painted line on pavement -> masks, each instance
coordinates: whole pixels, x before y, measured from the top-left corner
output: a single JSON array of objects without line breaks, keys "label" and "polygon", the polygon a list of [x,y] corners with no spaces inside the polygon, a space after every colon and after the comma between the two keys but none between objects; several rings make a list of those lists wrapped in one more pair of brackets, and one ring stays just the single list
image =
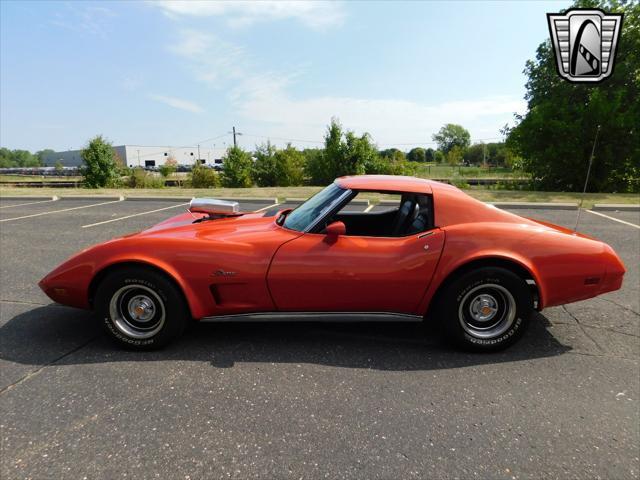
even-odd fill
[{"label": "painted line on pavement", "polygon": [[134,214],[116,218],[100,222],[92,223],[93,224],[84,225],[80,228],[89,228],[101,225],[123,220],[139,216],[145,215],[162,211],[175,208],[185,206],[190,204],[188,203],[180,203],[182,204],[173,205],[149,211],[141,212]]},{"label": "painted line on pavement", "polygon": [[366,209],[365,207],[364,213],[367,213],[373,209],[375,205],[374,204],[370,204]]},{"label": "painted line on pavement", "polygon": [[17,217],[10,218],[6,219],[1,219],[0,222],[6,222],[23,219],[36,217],[45,215],[59,213],[81,209],[95,207],[120,202],[124,200],[124,196],[120,198],[122,199],[100,203],[82,206],[63,209],[45,212]]},{"label": "painted line on pavement", "polygon": [[590,210],[585,210],[588,212],[592,214],[596,215],[615,221],[635,228],[640,229],[640,225],[635,224],[622,220],[612,217],[596,211]]},{"label": "painted line on pavement", "polygon": [[1,206],[0,205],[0,209],[12,208],[16,207],[27,206],[37,204],[54,202],[59,200],[59,197],[55,197],[49,200],[43,200],[25,203],[11,205]]},{"label": "painted line on pavement", "polygon": [[279,203],[274,203],[274,204],[266,206],[257,210],[252,211],[256,213],[257,213],[277,206],[281,204]]}]

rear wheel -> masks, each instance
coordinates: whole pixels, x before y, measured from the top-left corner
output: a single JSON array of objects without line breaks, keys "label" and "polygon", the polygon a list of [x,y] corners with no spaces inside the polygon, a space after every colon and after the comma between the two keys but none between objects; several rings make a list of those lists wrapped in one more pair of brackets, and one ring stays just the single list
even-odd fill
[{"label": "rear wheel", "polygon": [[448,338],[461,347],[481,351],[499,350],[507,347],[517,341],[524,332],[533,311],[532,297],[526,282],[508,269],[489,267],[464,274],[451,282],[444,290],[437,310]]},{"label": "rear wheel", "polygon": [[120,345],[137,350],[147,350],[162,347],[181,335],[188,320],[187,309],[181,293],[169,279],[159,273],[141,268],[127,268],[115,272],[107,276],[98,287],[95,301],[96,309],[108,334]]}]

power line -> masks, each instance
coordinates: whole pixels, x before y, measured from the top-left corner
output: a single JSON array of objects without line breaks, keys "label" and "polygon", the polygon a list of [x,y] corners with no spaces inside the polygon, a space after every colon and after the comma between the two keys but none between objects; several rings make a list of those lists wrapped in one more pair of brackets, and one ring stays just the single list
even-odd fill
[{"label": "power line", "polygon": [[284,141],[293,142],[308,143],[323,144],[324,142],[325,141],[307,140],[298,139],[279,137],[269,136],[249,134],[244,134],[244,136],[248,136],[250,137],[270,139]]}]

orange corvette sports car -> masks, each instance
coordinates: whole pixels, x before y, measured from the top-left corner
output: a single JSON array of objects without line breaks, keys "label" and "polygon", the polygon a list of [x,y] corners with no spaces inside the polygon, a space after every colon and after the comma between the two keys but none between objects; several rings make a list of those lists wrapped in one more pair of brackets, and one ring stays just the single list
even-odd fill
[{"label": "orange corvette sports car", "polygon": [[[480,350],[495,350],[513,344],[524,332],[533,310],[582,300],[621,288],[625,267],[608,244],[554,225],[527,219],[475,200],[453,186],[423,179],[395,176],[356,176],[340,178],[294,210],[282,210],[272,217],[263,212],[241,213],[237,203],[208,199],[194,199],[186,212],[139,233],[117,238],[82,251],[49,273],[38,285],[57,303],[97,311],[108,333],[120,344],[141,350],[160,347],[179,336],[191,319],[203,321],[281,320],[365,320],[421,321],[426,318],[441,322],[450,339],[462,346]],[[359,195],[372,192],[384,194],[398,202],[364,212],[347,207]]]}]

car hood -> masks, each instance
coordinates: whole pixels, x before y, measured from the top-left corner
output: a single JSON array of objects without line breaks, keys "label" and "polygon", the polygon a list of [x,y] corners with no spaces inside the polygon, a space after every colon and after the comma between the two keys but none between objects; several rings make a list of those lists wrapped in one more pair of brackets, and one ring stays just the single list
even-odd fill
[{"label": "car hood", "polygon": [[222,240],[259,235],[281,227],[275,224],[274,217],[265,217],[263,213],[250,213],[209,220],[204,220],[205,215],[186,213],[169,218],[145,230],[126,237],[153,237],[195,239],[204,240],[211,239]]}]

